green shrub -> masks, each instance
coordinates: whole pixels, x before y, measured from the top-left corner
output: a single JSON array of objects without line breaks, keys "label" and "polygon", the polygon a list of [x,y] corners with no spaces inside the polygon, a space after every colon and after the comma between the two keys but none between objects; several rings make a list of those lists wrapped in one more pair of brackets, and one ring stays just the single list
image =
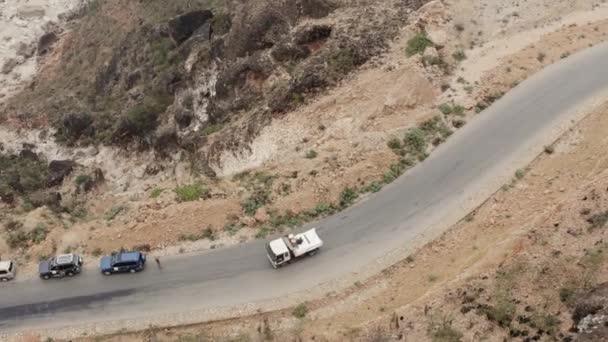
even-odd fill
[{"label": "green shrub", "polygon": [[155,130],[158,124],[158,119],[159,115],[162,111],[157,108],[151,106],[143,105],[139,105],[130,110],[127,114],[126,119],[130,129],[130,132],[141,137],[145,136],[151,132]]},{"label": "green shrub", "polygon": [[234,236],[243,226],[242,224],[238,223],[228,223],[224,226],[223,230],[230,236]]},{"label": "green shrub", "polygon": [[458,342],[462,340],[463,334],[457,330],[452,326],[452,321],[446,316],[432,316],[427,329],[427,332],[433,342]]},{"label": "green shrub", "polygon": [[349,206],[352,205],[357,198],[358,196],[358,192],[354,189],[350,187],[345,187],[347,188],[344,188],[340,195],[340,206],[344,208]]},{"label": "green shrub", "polygon": [[111,208],[105,214],[105,219],[108,221],[110,221],[117,217],[119,214],[126,210],[126,207],[122,205],[118,205],[120,206],[115,206]]},{"label": "green shrub", "polygon": [[394,137],[387,142],[387,146],[393,150],[397,150],[402,148],[401,142],[398,138]]},{"label": "green shrub", "polygon": [[306,152],[305,158],[309,159],[313,159],[317,157],[318,155],[316,151],[314,150],[310,150]]},{"label": "green shrub", "polygon": [[262,226],[258,231],[255,236],[256,239],[261,239],[266,237],[274,231],[274,230],[267,226]]},{"label": "green shrub", "polygon": [[204,186],[200,183],[194,183],[192,184],[183,185],[178,187],[173,191],[176,193],[176,198],[178,202],[182,202],[195,201],[208,196],[209,190]]},{"label": "green shrub", "polygon": [[29,238],[28,234],[19,229],[8,234],[6,241],[10,248],[13,249],[22,247],[26,247],[30,239]]},{"label": "green shrub", "polygon": [[320,216],[324,216],[329,215],[335,212],[335,208],[332,204],[325,202],[319,202],[312,210],[312,215],[310,215],[315,217]]},{"label": "green shrub", "polygon": [[295,307],[292,313],[294,317],[302,319],[303,318],[307,315],[308,311],[309,311],[305,303],[301,303]]},{"label": "green shrub", "polygon": [[516,178],[518,179],[522,179],[525,175],[525,171],[521,169],[518,169],[515,173]]},{"label": "green shrub", "polygon": [[462,61],[466,59],[467,58],[465,52],[461,50],[457,50],[459,51],[454,52],[452,56],[456,61]]},{"label": "green shrub", "polygon": [[423,53],[426,48],[434,45],[432,41],[423,33],[418,33],[413,37],[408,40],[406,49],[406,53],[409,58],[414,55]]},{"label": "green shrub", "polygon": [[92,177],[88,175],[84,174],[80,174],[82,175],[78,175],[75,179],[75,182],[77,186],[80,186],[86,183],[92,182]]},{"label": "green shrub", "polygon": [[331,71],[339,75],[344,75],[348,73],[354,69],[357,66],[355,53],[352,49],[348,48],[346,49],[341,49],[335,52],[329,57],[328,64]]},{"label": "green shrub", "polygon": [[464,115],[465,108],[464,107],[459,105],[455,105],[453,108],[453,113],[456,115],[460,116]]},{"label": "green shrub", "polygon": [[379,191],[382,189],[382,185],[378,182],[374,181],[367,186],[365,190],[366,192],[370,192],[374,193]]},{"label": "green shrub", "polygon": [[576,290],[573,284],[569,283],[560,288],[559,293],[560,300],[564,303],[566,303],[570,301],[574,296],[576,292]]},{"label": "green shrub", "polygon": [[163,193],[164,189],[162,188],[157,187],[153,189],[150,194],[150,198],[157,198]]},{"label": "green shrub", "polygon": [[40,223],[29,233],[30,237],[30,240],[34,243],[39,243],[45,240],[48,233],[48,231],[45,225],[41,223]]},{"label": "green shrub", "polygon": [[438,108],[444,115],[448,115],[452,113],[453,111],[453,109],[451,105],[447,103],[444,103],[440,105],[439,104]]},{"label": "green shrub", "polygon": [[590,230],[591,229],[595,229],[604,227],[608,222],[608,211],[603,211],[605,212],[598,213],[593,215],[586,220],[591,224]]},{"label": "green shrub", "polygon": [[207,239],[211,241],[215,241],[217,238],[215,231],[210,227],[206,227],[208,228],[204,229],[201,235],[202,238]]},{"label": "green shrub", "polygon": [[208,136],[212,134],[220,131],[223,129],[224,125],[223,123],[219,123],[215,124],[212,124],[208,125],[202,130],[202,134],[205,136]]},{"label": "green shrub", "polygon": [[427,144],[425,132],[419,128],[414,128],[409,130],[406,134],[404,138],[404,144],[409,150],[411,152],[415,154],[422,154],[426,153]]},{"label": "green shrub", "polygon": [[159,40],[154,42],[150,45],[151,51],[152,62],[157,66],[163,67],[169,64],[169,54],[174,45],[170,38],[162,38]]},{"label": "green shrub", "polygon": [[254,215],[257,210],[270,202],[271,198],[269,190],[264,188],[258,187],[253,192],[246,200],[241,203],[242,208],[247,215]]}]

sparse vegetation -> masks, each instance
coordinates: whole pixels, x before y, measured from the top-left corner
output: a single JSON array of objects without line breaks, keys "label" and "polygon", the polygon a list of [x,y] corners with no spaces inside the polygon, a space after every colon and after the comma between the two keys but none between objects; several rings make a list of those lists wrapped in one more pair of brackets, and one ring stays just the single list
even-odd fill
[{"label": "sparse vegetation", "polygon": [[544,152],[548,154],[553,154],[555,151],[555,149],[553,145],[548,145],[544,147]]},{"label": "sparse vegetation", "polygon": [[521,169],[517,169],[515,173],[515,177],[518,179],[520,179],[524,178],[525,174],[525,171]]},{"label": "sparse vegetation", "polygon": [[105,215],[105,219],[108,221],[111,221],[127,209],[124,205],[117,205],[119,206],[114,206],[107,211]]},{"label": "sparse vegetation", "polygon": [[406,49],[406,53],[409,58],[414,55],[423,53],[426,48],[434,45],[432,41],[423,33],[418,33],[413,37],[408,40]]},{"label": "sparse vegetation", "polygon": [[310,150],[306,152],[305,158],[309,159],[313,159],[316,158],[318,154],[317,153],[315,150]]},{"label": "sparse vegetation", "polygon": [[354,203],[358,196],[358,192],[353,188],[349,187],[345,187],[347,188],[344,188],[340,195],[340,207],[344,208],[348,207]]},{"label": "sparse vegetation", "polygon": [[225,124],[219,123],[215,124],[211,124],[202,129],[202,135],[204,136],[208,136],[222,130]]},{"label": "sparse vegetation", "polygon": [[75,179],[75,184],[78,186],[82,186],[83,184],[92,182],[92,177],[88,175],[84,174],[80,174],[82,175],[78,175]]},{"label": "sparse vegetation", "polygon": [[183,185],[178,187],[174,190],[176,194],[176,198],[178,202],[185,202],[194,201],[208,197],[209,191],[203,184],[199,183],[194,183],[192,184]]},{"label": "sparse vegetation", "polygon": [[465,60],[467,58],[465,52],[462,50],[458,50],[452,54],[452,56],[455,60],[460,62],[461,61]]},{"label": "sparse vegetation", "polygon": [[164,191],[164,189],[163,188],[155,187],[150,193],[150,198],[152,198],[154,199],[159,197]]},{"label": "sparse vegetation", "polygon": [[463,334],[457,330],[452,326],[452,321],[448,317],[444,315],[435,314],[431,317],[427,331],[429,336],[433,342],[459,342],[463,338]]},{"label": "sparse vegetation", "polygon": [[447,103],[444,103],[440,105],[439,104],[438,108],[444,115],[448,115],[452,113],[453,111],[453,109],[451,105]]},{"label": "sparse vegetation", "polygon": [[295,307],[292,313],[294,317],[301,319],[305,317],[309,311],[308,308],[305,303],[301,303]]},{"label": "sparse vegetation", "polygon": [[261,208],[270,202],[271,198],[270,191],[266,188],[259,187],[259,188],[254,189],[253,193],[246,199],[241,203],[242,208],[247,215],[254,215],[259,208]]}]

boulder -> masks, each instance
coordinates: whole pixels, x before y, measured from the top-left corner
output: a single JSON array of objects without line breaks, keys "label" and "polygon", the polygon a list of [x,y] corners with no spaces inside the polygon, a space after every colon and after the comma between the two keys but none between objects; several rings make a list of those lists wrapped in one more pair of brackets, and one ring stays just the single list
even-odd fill
[{"label": "boulder", "polygon": [[254,216],[255,220],[260,223],[264,223],[268,221],[270,218],[265,208],[259,208],[256,212]]},{"label": "boulder", "polygon": [[168,24],[169,28],[169,33],[172,39],[179,45],[192,36],[195,31],[200,28],[214,16],[210,10],[198,10],[196,11],[190,12],[176,17],[170,20]]},{"label": "boulder", "polygon": [[58,35],[54,32],[47,32],[40,37],[38,41],[37,50],[37,54],[40,56],[45,54],[50,51],[51,48],[54,43],[59,40]]},{"label": "boulder", "polygon": [[49,167],[49,172],[47,178],[47,186],[55,186],[59,185],[63,182],[64,178],[71,174],[75,165],[75,162],[68,160],[55,160],[50,162]]}]

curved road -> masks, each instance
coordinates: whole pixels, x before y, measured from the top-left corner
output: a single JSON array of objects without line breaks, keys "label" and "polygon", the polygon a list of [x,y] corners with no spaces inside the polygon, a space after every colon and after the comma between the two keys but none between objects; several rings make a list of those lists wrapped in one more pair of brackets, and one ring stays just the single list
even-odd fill
[{"label": "curved road", "polygon": [[146,271],[138,274],[105,277],[91,270],[71,279],[44,282],[34,279],[0,285],[0,331],[7,332],[33,327],[47,328],[185,312],[193,310],[240,306],[254,302],[268,300],[316,287],[320,284],[347,276],[368,266],[381,265],[381,259],[391,252],[407,249],[424,234],[433,235],[453,222],[480,203],[518,168],[531,161],[541,150],[554,126],[573,119],[575,110],[594,97],[603,96],[608,88],[608,44],[603,44],[582,52],[547,68],[521,84],[455,134],[428,159],[379,192],[344,212],[315,223],[326,244],[322,252],[316,256],[275,271],[267,263],[262,240],[201,254],[164,258],[164,270],[158,271],[152,261]]}]

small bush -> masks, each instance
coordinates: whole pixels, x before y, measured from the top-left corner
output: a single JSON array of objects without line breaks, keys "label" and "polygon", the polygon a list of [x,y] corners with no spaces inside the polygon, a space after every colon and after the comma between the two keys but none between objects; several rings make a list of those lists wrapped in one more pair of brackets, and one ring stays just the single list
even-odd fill
[{"label": "small bush", "polygon": [[27,234],[21,230],[16,230],[16,231],[9,233],[6,240],[7,243],[11,249],[14,249],[22,247],[26,247],[29,241],[29,239],[28,234]]},{"label": "small bush", "polygon": [[453,108],[453,113],[456,115],[460,116],[464,115],[465,108],[464,107],[459,105],[455,105]]},{"label": "small bush", "polygon": [[218,132],[222,130],[225,124],[219,123],[216,124],[212,124],[205,127],[202,131],[202,133],[204,136],[208,136],[214,133]]},{"label": "small bush", "polygon": [[191,184],[185,185],[178,187],[174,190],[176,194],[176,198],[178,202],[182,202],[195,201],[208,196],[209,190],[200,183],[195,183]]},{"label": "small bush", "polygon": [[418,128],[414,128],[409,130],[406,134],[404,138],[404,144],[409,150],[411,152],[415,154],[425,154],[427,149],[426,134],[422,129]]},{"label": "small bush", "polygon": [[307,315],[308,311],[308,309],[305,303],[301,303],[295,307],[292,313],[294,317],[302,319],[303,318]]},{"label": "small bush", "polygon": [[83,184],[92,182],[92,177],[88,175],[84,174],[83,174],[76,176],[75,181],[76,185],[79,186],[83,185]]},{"label": "small bush", "polygon": [[354,69],[357,65],[357,60],[355,52],[349,48],[347,49],[341,49],[334,53],[329,57],[328,64],[331,71],[336,74],[340,75],[344,75],[348,73]]},{"label": "small bush", "polygon": [[537,60],[542,63],[545,59],[546,58],[546,54],[542,52],[539,52],[537,56]]},{"label": "small bush", "polygon": [[457,330],[452,326],[452,321],[446,316],[432,316],[427,329],[427,332],[433,342],[459,342],[463,338],[463,334]]},{"label": "small bush", "polygon": [[305,158],[309,159],[313,159],[317,157],[318,155],[316,151],[314,150],[310,150],[306,152]]},{"label": "small bush", "polygon": [[559,293],[560,300],[564,303],[566,303],[570,301],[574,296],[576,292],[576,290],[573,284],[567,284],[560,288]]},{"label": "small bush", "polygon": [[444,103],[440,105],[439,104],[438,108],[444,115],[448,115],[452,113],[453,111],[453,109],[451,105],[447,103]]},{"label": "small bush", "polygon": [[99,248],[95,248],[91,253],[92,255],[97,257],[102,255],[103,253],[103,251]]},{"label": "small bush", "polygon": [[349,206],[352,205],[357,198],[358,196],[358,192],[354,189],[350,187],[346,187],[341,193],[340,196],[340,206],[344,208]]},{"label": "small bush", "polygon": [[127,113],[126,120],[123,124],[126,132],[142,137],[146,136],[151,132],[155,130],[158,125],[158,117],[161,111],[158,110],[150,106],[140,105],[134,108]]},{"label": "small bush", "polygon": [[393,150],[397,150],[402,148],[401,142],[398,138],[394,137],[387,142],[387,146]]},{"label": "small bush", "polygon": [[426,48],[434,45],[432,41],[423,33],[418,33],[413,37],[408,40],[406,49],[406,53],[409,58],[414,55],[423,53]]},{"label": "small bush", "polygon": [[608,222],[608,211],[605,211],[600,213],[592,215],[592,216],[587,219],[587,222],[591,224],[590,230],[591,229],[603,228]]},{"label": "small bush", "polygon": [[202,238],[207,239],[211,241],[215,241],[217,238],[217,237],[214,230],[210,227],[206,227],[208,228],[204,229],[201,235]]},{"label": "small bush", "polygon": [[105,217],[106,220],[109,221],[113,220],[115,218],[121,213],[126,210],[126,207],[122,205],[118,205],[120,206],[115,206],[106,212]]},{"label": "small bush", "polygon": [[45,225],[41,223],[40,223],[29,233],[30,237],[30,240],[34,243],[38,243],[43,242],[46,238],[48,231]]},{"label": "small bush", "polygon": [[452,56],[456,61],[462,61],[466,59],[467,58],[465,52],[461,50],[457,50],[459,51],[454,52]]},{"label": "small bush", "polygon": [[266,237],[274,231],[274,230],[267,226],[262,226],[258,231],[255,236],[256,239],[261,239]]},{"label": "small bush", "polygon": [[150,198],[157,198],[163,193],[164,189],[162,188],[157,187],[153,189],[150,194]]},{"label": "small bush", "polygon": [[316,217],[319,216],[324,216],[332,214],[335,210],[334,206],[332,204],[324,202],[319,202],[312,210],[312,216]]},{"label": "small bush", "polygon": [[548,154],[553,154],[555,151],[555,149],[553,145],[548,145],[544,147],[544,152]]},{"label": "small bush", "polygon": [[224,226],[223,230],[230,236],[234,236],[243,226],[242,224],[238,223],[228,223]]},{"label": "small bush", "polygon": [[240,204],[246,215],[254,215],[257,210],[270,202],[271,198],[269,190],[262,188],[256,188],[253,192],[245,201]]},{"label": "small bush", "polygon": [[19,221],[13,220],[11,219],[4,224],[5,230],[11,232],[9,231],[14,231],[19,229],[23,227],[23,224]]},{"label": "small bush", "polygon": [[365,190],[366,192],[370,192],[374,193],[379,191],[382,189],[382,185],[378,182],[375,181],[370,184],[369,185]]},{"label": "small bush", "polygon": [[525,175],[525,171],[521,169],[518,169],[515,173],[515,177],[518,179],[522,179]]}]

